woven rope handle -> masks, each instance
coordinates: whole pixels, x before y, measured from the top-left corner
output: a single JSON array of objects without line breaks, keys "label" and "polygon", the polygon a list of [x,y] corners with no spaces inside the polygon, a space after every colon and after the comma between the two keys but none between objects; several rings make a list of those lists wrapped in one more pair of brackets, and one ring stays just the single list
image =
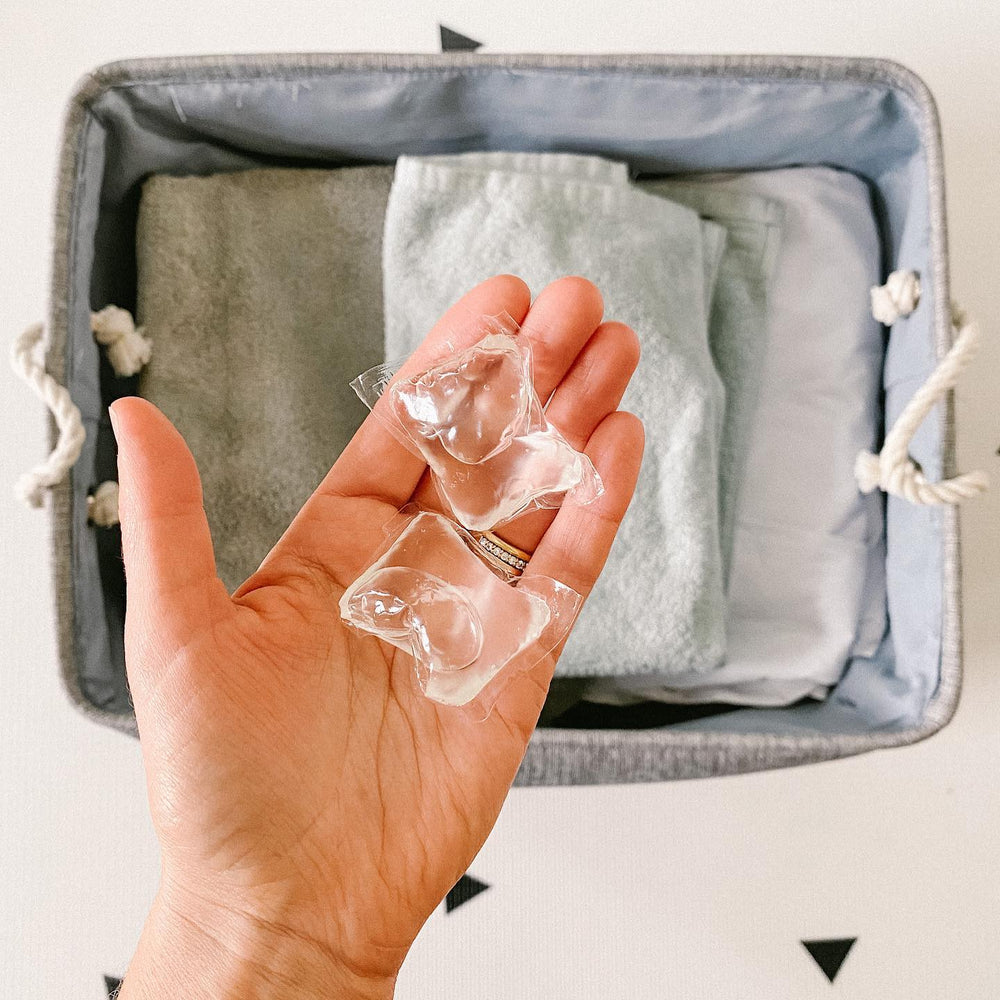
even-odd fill
[{"label": "woven rope handle", "polygon": [[[15,488],[17,495],[32,507],[42,507],[46,490],[62,481],[79,456],[86,436],[80,413],[69,393],[50,376],[37,356],[37,348],[43,338],[44,324],[36,323],[28,327],[14,342],[11,353],[11,367],[47,406],[54,416],[59,432],[57,444],[45,461],[20,477]],[[115,374],[120,377],[135,375],[151,358],[152,344],[143,334],[143,327],[136,328],[131,313],[114,305],[110,305],[91,315],[91,328],[97,343],[102,346]],[[96,525],[109,526],[117,523],[117,484],[109,481],[101,484],[88,500],[89,517]]]},{"label": "woven rope handle", "polygon": [[[887,434],[882,449],[877,455],[867,451],[861,452],[856,459],[855,476],[860,490],[867,494],[877,488],[920,505],[955,504],[984,492],[989,487],[989,477],[984,471],[977,471],[934,483],[928,482],[921,471],[909,456],[909,446],[919,426],[931,410],[956,383],[959,376],[973,358],[978,347],[980,332],[978,324],[952,303],[952,320],[957,336],[951,348],[929,377],[908,402]],[[907,314],[905,309],[896,315]]]},{"label": "woven rope handle", "polygon": [[61,481],[79,456],[85,439],[85,434],[79,410],[73,402],[68,391],[54,380],[36,358],[36,347],[42,341],[44,328],[41,322],[28,327],[14,342],[11,353],[12,368],[32,389],[51,411],[59,430],[58,442],[47,459],[20,477],[15,488],[17,495],[32,507],[41,507],[47,489]]}]

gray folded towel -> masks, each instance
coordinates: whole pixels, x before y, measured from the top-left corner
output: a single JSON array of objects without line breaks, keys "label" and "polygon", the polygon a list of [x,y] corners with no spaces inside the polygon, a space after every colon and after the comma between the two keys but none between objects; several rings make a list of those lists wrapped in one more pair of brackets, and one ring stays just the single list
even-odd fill
[{"label": "gray folded towel", "polygon": [[332,170],[263,169],[201,177],[151,176],[143,186],[137,229],[137,316],[155,345],[152,360],[141,376],[140,391],[170,417],[187,440],[199,465],[220,576],[231,591],[254,571],[347,443],[367,412],[348,385],[352,377],[382,360],[382,228],[393,168],[378,166]]},{"label": "gray folded towel", "polygon": [[[496,272],[511,271],[525,279],[534,293],[564,274],[582,274],[601,288],[608,316],[629,324],[641,338],[643,358],[622,405],[642,417],[651,432],[636,493],[606,567],[567,644],[556,671],[573,676],[710,670],[719,664],[724,654],[724,597],[718,533],[718,449],[723,417],[723,389],[707,346],[705,231],[717,242],[724,234],[693,211],[615,180],[608,184],[575,174],[566,157],[551,170],[524,167],[524,157],[501,170],[495,153],[492,160],[463,166],[459,159],[400,157],[387,210],[383,253],[387,357],[395,358],[411,351],[446,309],[464,291]],[[719,245],[713,242],[709,255],[717,257]]]}]

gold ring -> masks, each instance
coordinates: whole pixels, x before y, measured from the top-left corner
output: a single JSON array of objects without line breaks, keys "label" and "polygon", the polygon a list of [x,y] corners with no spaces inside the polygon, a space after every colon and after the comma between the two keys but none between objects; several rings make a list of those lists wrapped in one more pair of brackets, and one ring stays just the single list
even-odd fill
[{"label": "gold ring", "polygon": [[488,531],[475,534],[475,539],[480,550],[494,565],[515,576],[521,576],[531,557],[531,553],[526,552],[514,546],[500,538],[492,532]]}]

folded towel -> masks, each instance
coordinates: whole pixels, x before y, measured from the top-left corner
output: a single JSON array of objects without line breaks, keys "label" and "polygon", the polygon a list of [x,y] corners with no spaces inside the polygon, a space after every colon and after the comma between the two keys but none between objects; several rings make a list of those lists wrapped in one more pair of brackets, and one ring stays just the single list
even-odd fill
[{"label": "folded towel", "polygon": [[346,444],[367,413],[348,385],[352,377],[382,360],[382,227],[393,168],[379,166],[333,170],[262,169],[200,177],[151,176],[143,186],[137,229],[137,314],[154,344],[153,358],[141,377],[140,392],[163,409],[187,439],[201,471],[206,509],[215,544],[218,572],[229,589],[234,589],[257,567]]},{"label": "folded towel", "polygon": [[839,679],[851,655],[871,656],[886,627],[883,504],[880,494],[860,495],[853,479],[853,460],[859,450],[874,447],[878,432],[882,336],[870,313],[868,288],[878,281],[881,247],[867,185],[855,175],[820,166],[741,174],[692,177],[709,198],[735,193],[767,198],[783,205],[784,221],[770,297],[767,353],[757,414],[749,438],[745,480],[739,504],[730,577],[726,664],[708,678],[691,672],[664,679],[634,677],[588,688],[587,699],[622,704],[625,691],[640,699],[779,705],[822,694]]},{"label": "folded towel", "polygon": [[725,397],[707,345],[704,231],[717,241],[724,235],[692,210],[617,182],[603,183],[573,173],[568,157],[562,156],[557,169],[523,169],[526,156],[500,171],[498,158],[466,168],[456,159],[400,157],[388,203],[383,251],[387,357],[395,358],[411,351],[450,304],[469,287],[502,270],[518,273],[535,292],[564,274],[582,274],[602,289],[607,315],[630,325],[641,338],[643,359],[622,404],[656,430],[648,442],[636,494],[605,569],[568,642],[557,669],[560,674],[575,676],[711,670],[724,654],[724,601],[718,533],[718,449]]},{"label": "folded towel", "polygon": [[720,448],[720,541],[724,570],[728,579],[735,519],[746,467],[746,455],[760,392],[767,344],[768,291],[780,241],[783,211],[779,203],[753,194],[666,179],[639,180],[640,188],[693,208],[703,217],[725,227],[726,236],[709,317],[709,341],[714,362],[725,387],[726,401],[723,433]]},{"label": "folded towel", "polygon": [[438,154],[422,157],[423,161],[458,169],[485,172],[496,170],[521,173],[541,173],[563,175],[603,183],[627,184],[629,180],[629,169],[626,163],[607,159],[603,157],[561,152],[487,151],[469,151],[456,154]]},{"label": "folded towel", "polygon": [[[543,173],[569,176],[601,183],[629,185],[628,164],[595,156],[557,152],[471,151],[458,154],[438,154],[420,158],[424,162],[456,169],[486,173],[492,170],[533,174]],[[713,310],[713,298],[727,241],[727,227],[703,220],[702,225],[705,312],[708,316]],[[387,327],[386,357],[394,358],[410,352],[419,341],[397,344],[390,323]],[[737,195],[724,200],[730,208],[741,201]],[[760,204],[747,209],[764,213],[766,203],[759,199]],[[698,189],[683,185],[691,192],[690,199],[698,201]],[[685,198],[672,199],[685,205]]]},{"label": "folded towel", "polygon": [[[641,189],[688,206],[705,218],[725,227],[725,240],[718,240],[714,262],[718,275],[706,267],[706,289],[713,294],[709,308],[709,342],[715,365],[725,386],[726,403],[719,459],[719,528],[724,577],[728,582],[731,564],[732,542],[741,485],[746,471],[746,455],[760,391],[767,344],[768,290],[777,254],[783,210],[778,202],[740,191],[722,190],[670,178],[639,179]],[[606,704],[634,704],[643,698],[610,684],[558,676],[552,682],[541,721],[546,724],[583,699]],[[727,700],[743,704],[772,704],[787,694],[780,681],[775,686],[765,679],[749,685],[749,690],[725,685],[711,687],[713,674],[701,675],[699,688],[671,693],[678,703],[689,694],[692,701]],[[812,686],[807,693],[822,694],[826,688]],[[659,429],[649,427],[647,437],[657,436]],[[713,262],[712,253],[706,253],[706,262]]]}]

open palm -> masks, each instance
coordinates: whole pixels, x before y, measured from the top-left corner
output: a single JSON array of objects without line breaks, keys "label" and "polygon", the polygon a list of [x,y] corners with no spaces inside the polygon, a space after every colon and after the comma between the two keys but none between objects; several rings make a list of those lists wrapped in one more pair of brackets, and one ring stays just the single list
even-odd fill
[{"label": "open palm", "polygon": [[[258,570],[231,597],[217,577],[195,462],[175,429],[150,403],[130,397],[114,404],[112,416],[118,441],[123,545],[128,585],[126,659],[147,774],[154,823],[162,845],[164,891],[222,909],[238,911],[320,947],[360,977],[393,977],[422,924],[475,856],[493,826],[541,710],[557,652],[508,684],[487,720],[425,699],[416,685],[411,660],[393,647],[344,627],[337,601],[384,541],[383,526],[413,497],[429,502],[424,465],[371,416]],[[441,355],[446,340],[459,347],[476,341],[479,318],[506,310],[532,342],[535,385],[552,421],[575,447],[586,449],[605,481],[606,493],[587,507],[568,502],[557,514],[529,514],[504,530],[505,538],[534,553],[527,571],[557,578],[586,596],[598,575],[634,488],[642,451],[642,425],[617,407],[639,357],[635,333],[619,323],[602,323],[602,297],[584,278],[566,278],[552,284],[531,305],[526,285],[506,274],[478,285],[445,315],[403,371],[414,372]]]}]

